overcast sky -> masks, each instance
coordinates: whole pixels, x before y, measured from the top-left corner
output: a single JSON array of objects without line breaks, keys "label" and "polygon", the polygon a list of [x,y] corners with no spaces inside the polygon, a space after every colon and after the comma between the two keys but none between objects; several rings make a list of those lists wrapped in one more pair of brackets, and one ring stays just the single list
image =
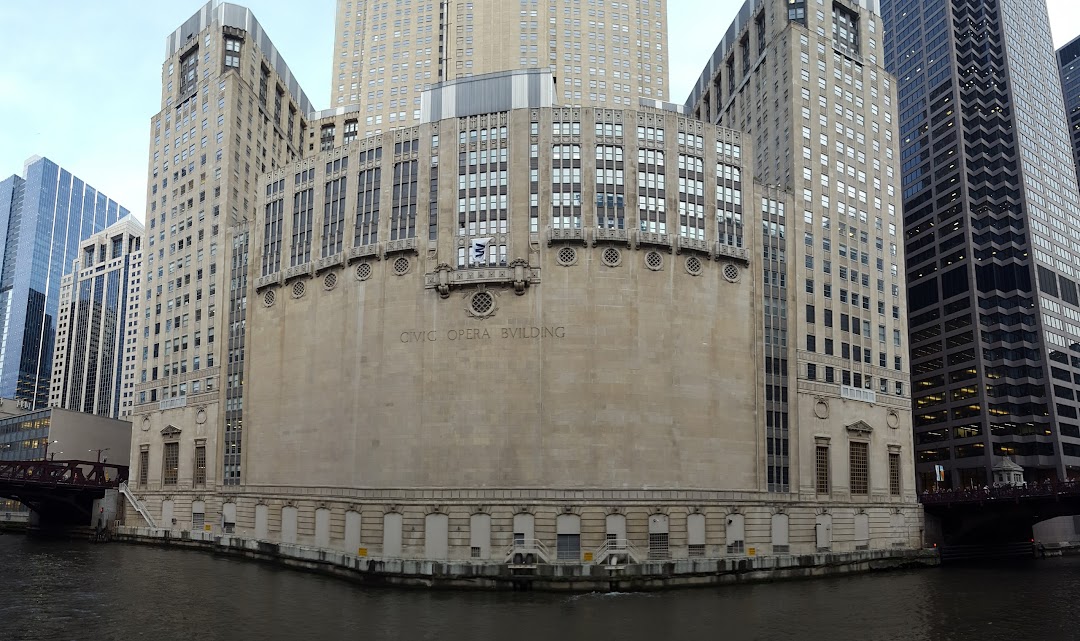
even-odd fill
[{"label": "overcast sky", "polygon": [[[37,0],[30,2],[0,0],[0,167],[0,177],[22,173],[23,162],[33,154],[47,156],[130,209],[138,218],[143,218],[150,119],[160,108],[160,76],[166,37],[203,4],[197,0]],[[252,8],[317,109],[328,108],[332,51],[334,0],[236,0]],[[743,0],[668,0],[671,85],[669,99],[681,103]],[[1056,47],[1080,34],[1080,0],[1047,0]]]}]

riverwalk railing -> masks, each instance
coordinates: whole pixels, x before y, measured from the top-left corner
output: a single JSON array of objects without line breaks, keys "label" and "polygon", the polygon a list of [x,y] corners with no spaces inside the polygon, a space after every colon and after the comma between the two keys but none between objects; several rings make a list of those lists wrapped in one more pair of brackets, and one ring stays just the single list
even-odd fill
[{"label": "riverwalk railing", "polygon": [[919,500],[925,505],[942,505],[962,503],[977,503],[989,500],[1016,500],[1068,496],[1080,496],[1080,480],[1067,480],[1069,481],[1036,482],[1014,485],[1005,485],[964,488],[956,490],[933,492],[924,491]]}]

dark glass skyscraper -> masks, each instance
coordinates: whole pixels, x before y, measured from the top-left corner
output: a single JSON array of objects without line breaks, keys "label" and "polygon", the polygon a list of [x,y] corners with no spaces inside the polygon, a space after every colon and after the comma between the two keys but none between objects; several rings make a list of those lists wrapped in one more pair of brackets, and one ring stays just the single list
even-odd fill
[{"label": "dark glass skyscraper", "polygon": [[1060,69],[1060,77],[1062,86],[1064,101],[1075,159],[1078,167],[1080,167],[1080,36],[1067,44],[1057,51],[1057,59]]},{"label": "dark glass skyscraper", "polygon": [[989,483],[992,466],[1008,455],[1025,468],[1029,480],[1080,476],[1080,421],[1077,408],[1080,389],[1080,300],[1076,286],[1080,261],[1080,199],[1044,0],[882,0],[887,68],[898,77],[901,156],[917,472],[922,486],[954,487]]},{"label": "dark glass skyscraper", "polygon": [[35,157],[26,162],[23,177],[13,175],[0,182],[0,230],[5,231],[5,240],[0,251],[0,397],[29,400],[34,408],[45,408],[48,402],[61,278],[76,257],[81,240],[115,222],[130,212],[48,159]]}]

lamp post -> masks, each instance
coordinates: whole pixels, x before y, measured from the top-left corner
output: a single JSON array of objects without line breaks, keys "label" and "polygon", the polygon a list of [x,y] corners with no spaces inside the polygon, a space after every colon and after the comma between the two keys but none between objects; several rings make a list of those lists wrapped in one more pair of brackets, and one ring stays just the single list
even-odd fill
[{"label": "lamp post", "polygon": [[[88,452],[97,452],[97,462],[102,462],[102,454],[110,450],[112,448],[104,448],[100,449],[89,449]],[[107,456],[106,459],[107,462]]]},{"label": "lamp post", "polygon": [[[48,438],[46,438],[45,442],[45,446],[42,461],[54,460],[55,456],[55,453],[52,455],[53,459],[50,459],[48,453],[50,442]],[[52,440],[51,443],[54,444],[58,443],[58,440]]]}]

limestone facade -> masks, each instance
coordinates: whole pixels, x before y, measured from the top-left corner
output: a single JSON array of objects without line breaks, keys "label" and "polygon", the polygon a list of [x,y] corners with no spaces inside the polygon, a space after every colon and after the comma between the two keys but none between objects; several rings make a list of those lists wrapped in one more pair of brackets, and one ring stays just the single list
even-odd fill
[{"label": "limestone facade", "polygon": [[311,104],[251,10],[231,3],[209,2],[166,38],[166,58],[162,66],[161,110],[151,118],[146,217],[137,359],[138,374],[131,413],[133,428],[131,474],[135,483],[155,465],[151,478],[174,480],[182,467],[185,483],[209,486],[239,482],[239,450],[243,424],[242,387],[231,384],[242,376],[246,306],[246,242],[235,230],[255,214],[259,175],[299,158]]},{"label": "limestone facade", "polygon": [[616,4],[571,2],[567,0],[540,0],[525,4],[500,0],[407,0],[388,9],[387,4],[365,0],[337,0],[333,66],[331,84],[331,108],[361,106],[352,122],[362,136],[420,124],[420,94],[434,84],[470,76],[517,69],[549,68],[556,79],[556,102],[565,106],[636,107],[639,98],[668,99],[667,0],[636,0]]},{"label": "limestone facade", "polygon": [[[181,529],[220,528],[267,540],[311,545],[382,557],[503,561],[514,542],[526,541],[551,560],[588,560],[613,538],[651,558],[796,553],[918,547],[922,516],[914,495],[909,407],[905,397],[854,398],[834,382],[815,389],[774,385],[807,330],[789,309],[795,240],[784,231],[784,215],[793,209],[791,194],[750,181],[751,144],[743,134],[667,111],[544,107],[452,118],[367,137],[263,174],[254,221],[233,228],[230,243],[247,243],[245,373],[224,383],[243,389],[244,419],[238,485],[199,475],[193,452],[208,441],[206,409],[190,404],[171,426],[135,431],[133,488],[162,526]],[[162,452],[173,442],[180,451],[177,473],[165,483]]]}]

